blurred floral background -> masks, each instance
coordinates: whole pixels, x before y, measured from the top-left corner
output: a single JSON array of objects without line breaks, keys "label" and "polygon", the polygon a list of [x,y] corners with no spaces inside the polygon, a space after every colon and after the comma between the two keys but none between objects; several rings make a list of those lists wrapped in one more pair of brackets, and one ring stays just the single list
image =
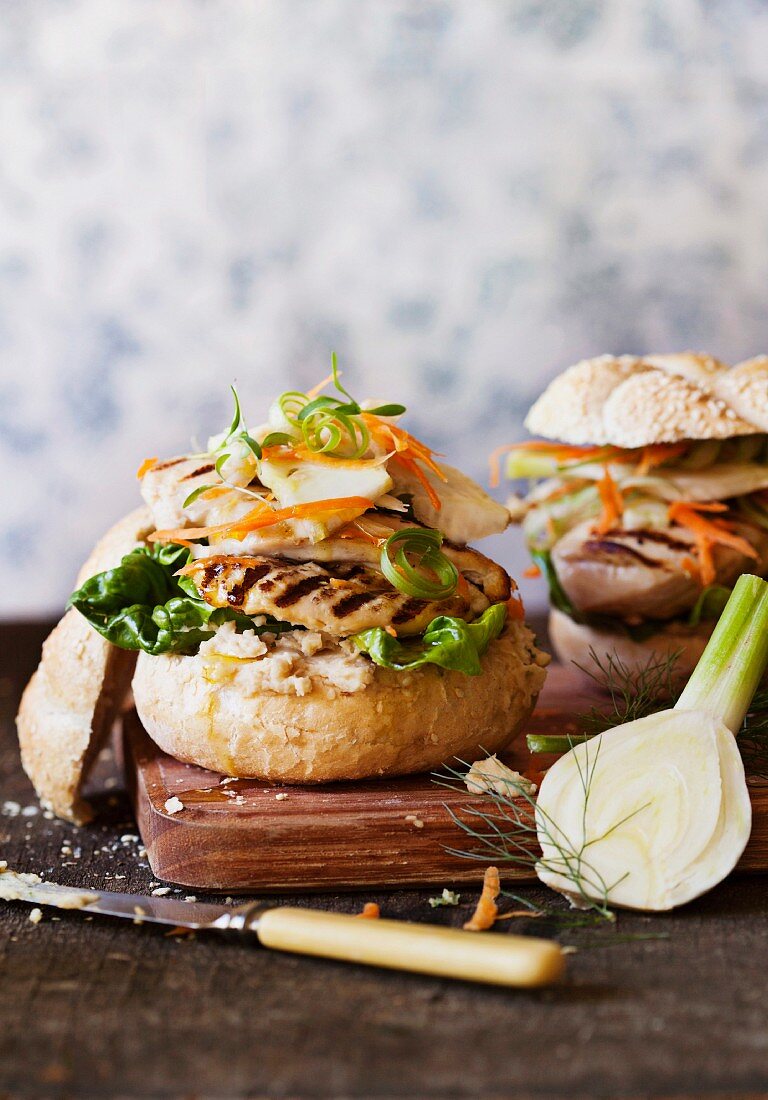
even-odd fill
[{"label": "blurred floral background", "polygon": [[[287,386],[305,388],[326,374],[332,348],[338,352],[352,392],[406,402],[409,427],[484,481],[489,450],[520,435],[523,413],[551,375],[581,357],[595,353],[704,348],[730,361],[768,349],[768,5],[758,0],[120,0],[0,0],[0,391],[1,615],[26,617],[58,612],[95,537],[138,499],[134,471],[146,455],[172,455],[223,426],[229,411],[228,384],[236,379],[251,423],[259,421],[273,393]],[[516,570],[526,563],[514,530],[488,548]],[[544,591],[529,582],[529,599],[543,605]]]}]

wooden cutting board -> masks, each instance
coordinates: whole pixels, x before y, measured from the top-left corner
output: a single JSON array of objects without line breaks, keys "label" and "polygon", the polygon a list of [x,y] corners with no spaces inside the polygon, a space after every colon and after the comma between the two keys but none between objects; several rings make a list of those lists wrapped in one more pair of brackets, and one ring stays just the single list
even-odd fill
[{"label": "wooden cutting board", "polygon": [[[153,873],[158,879],[194,888],[249,893],[431,885],[442,887],[481,880],[485,864],[447,853],[446,847],[471,848],[470,840],[452,821],[447,807],[460,814],[466,807],[487,807],[487,799],[438,786],[430,775],[299,788],[242,779],[222,786],[220,775],[177,761],[162,752],[147,736],[133,711],[124,721],[125,758],[138,824]],[[577,732],[575,717],[594,700],[577,671],[553,666],[538,705],[524,732],[551,733]],[[754,813],[753,834],[739,868],[751,871],[768,870],[768,784],[750,785]],[[555,758],[529,755],[523,733],[502,758],[516,770],[535,778]],[[174,815],[165,810],[165,802],[176,795],[185,808]],[[534,879],[533,872],[504,869],[505,878]]]}]

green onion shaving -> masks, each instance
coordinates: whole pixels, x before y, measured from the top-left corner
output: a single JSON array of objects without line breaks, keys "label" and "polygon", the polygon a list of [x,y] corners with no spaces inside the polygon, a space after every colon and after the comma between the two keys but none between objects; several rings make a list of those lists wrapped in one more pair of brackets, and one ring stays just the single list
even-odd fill
[{"label": "green onion shaving", "polygon": [[305,394],[299,391],[285,391],[278,399],[278,405],[286,421],[294,427],[298,427],[298,419],[299,415],[309,401],[309,397]]},{"label": "green onion shaving", "polygon": [[182,508],[185,509],[202,495],[202,494],[215,487],[210,484],[205,484],[196,488],[187,496],[182,505]]},{"label": "green onion shaving", "polygon": [[[422,599],[433,600],[447,598],[454,593],[458,584],[459,575],[456,568],[440,549],[443,537],[439,531],[422,528],[407,528],[396,532],[387,539],[381,550],[380,567],[385,576],[395,588],[407,595]],[[414,564],[410,559],[411,555],[417,559]]]}]

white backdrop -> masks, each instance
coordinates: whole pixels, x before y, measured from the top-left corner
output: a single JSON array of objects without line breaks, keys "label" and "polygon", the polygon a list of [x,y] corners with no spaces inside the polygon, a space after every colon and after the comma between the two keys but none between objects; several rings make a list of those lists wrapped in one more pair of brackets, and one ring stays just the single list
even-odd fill
[{"label": "white backdrop", "polygon": [[[768,285],[768,5],[745,0],[144,0],[21,0],[0,4],[0,509],[0,615],[26,616],[57,611],[94,537],[138,498],[134,470],[144,455],[169,454],[221,427],[228,413],[228,382],[237,379],[252,421],[281,387],[307,386],[325,374],[331,350],[338,350],[353,392],[403,401],[411,407],[410,427],[482,479],[489,449],[520,434],[524,410],[551,374],[585,354],[702,347],[730,360],[768,349],[765,290]],[[493,547],[516,570],[525,560],[514,531]]]}]

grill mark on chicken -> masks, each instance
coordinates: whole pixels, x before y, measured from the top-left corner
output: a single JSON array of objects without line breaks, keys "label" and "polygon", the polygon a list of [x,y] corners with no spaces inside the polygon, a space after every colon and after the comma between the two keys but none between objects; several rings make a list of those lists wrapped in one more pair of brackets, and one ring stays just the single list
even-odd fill
[{"label": "grill mark on chicken", "polygon": [[608,539],[591,539],[584,542],[584,549],[587,553],[594,554],[606,553],[612,555],[619,555],[631,558],[649,568],[665,568],[665,563],[659,560],[650,557],[630,546]]},{"label": "grill mark on chicken", "polygon": [[361,593],[353,593],[345,595],[331,607],[331,611],[334,616],[338,618],[344,617],[360,609],[367,604],[377,599],[378,594],[374,592],[363,592]]},{"label": "grill mark on chicken", "polygon": [[327,587],[330,582],[330,578],[319,576],[305,577],[293,583],[280,595],[275,598],[275,605],[280,608],[286,608],[295,604],[303,597],[320,588]]},{"label": "grill mark on chicken", "polygon": [[393,625],[402,625],[415,618],[423,609],[427,605],[425,601],[409,597],[399,610],[393,615],[392,620]]},{"label": "grill mark on chicken", "polygon": [[631,538],[641,545],[646,541],[665,545],[671,549],[686,553],[690,553],[690,544],[672,536],[663,531],[646,529],[631,529],[610,529],[605,534],[610,538]]},{"label": "grill mark on chicken", "polygon": [[185,475],[179,480],[184,481],[189,480],[202,475],[207,474],[215,470],[215,464],[211,464],[204,465]]},{"label": "grill mark on chicken", "polygon": [[158,463],[151,467],[152,472],[157,472],[171,468],[188,460],[184,457],[181,457]]},{"label": "grill mark on chicken", "polygon": [[355,562],[291,563],[276,557],[222,556],[217,558],[199,559],[189,572],[204,600],[214,607],[232,607],[251,615],[267,614],[286,622],[343,636],[371,627],[393,625],[403,634],[420,633],[437,615],[446,614],[473,619],[489,605],[488,597],[469,581],[464,591],[441,601],[418,600],[398,592],[377,568]]}]

